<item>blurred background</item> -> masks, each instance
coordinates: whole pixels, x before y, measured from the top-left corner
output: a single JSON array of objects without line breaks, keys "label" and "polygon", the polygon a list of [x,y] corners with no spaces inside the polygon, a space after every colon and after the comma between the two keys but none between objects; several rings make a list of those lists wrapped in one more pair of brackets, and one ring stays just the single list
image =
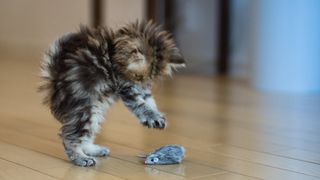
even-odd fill
[{"label": "blurred background", "polygon": [[[126,179],[273,179],[306,179],[315,180],[320,178],[320,0],[0,0],[0,179],[89,179],[110,179],[110,175]],[[97,138],[97,143],[111,148],[110,158],[100,158],[97,167],[84,170],[71,165],[66,156],[57,133],[61,125],[55,121],[48,108],[41,104],[41,97],[37,90],[39,83],[39,68],[44,52],[55,39],[68,32],[77,31],[80,24],[91,26],[106,26],[115,28],[136,20],[152,19],[161,24],[173,34],[187,62],[187,68],[178,72],[170,79],[162,81],[153,90],[159,109],[165,113],[169,124],[165,131],[156,131],[141,126],[134,115],[120,102],[108,111],[107,122],[103,124],[102,131]],[[136,156],[147,152],[166,144],[179,144],[187,148],[186,161],[179,165],[150,167],[144,166]]]},{"label": "blurred background", "polygon": [[53,40],[64,33],[77,30],[80,24],[95,26],[104,25],[111,27],[118,27],[128,22],[147,19],[153,19],[157,22],[164,24],[166,28],[173,33],[189,65],[186,71],[188,73],[210,76],[222,75],[245,80],[249,85],[262,90],[277,92],[304,93],[311,93],[320,92],[320,27],[319,23],[320,17],[320,1],[316,0],[270,0],[266,1],[260,0],[165,0],[86,0],[68,1],[58,0],[54,1],[34,0],[23,1],[15,0],[0,0],[0,46],[3,51],[10,49],[23,49],[43,51]]}]

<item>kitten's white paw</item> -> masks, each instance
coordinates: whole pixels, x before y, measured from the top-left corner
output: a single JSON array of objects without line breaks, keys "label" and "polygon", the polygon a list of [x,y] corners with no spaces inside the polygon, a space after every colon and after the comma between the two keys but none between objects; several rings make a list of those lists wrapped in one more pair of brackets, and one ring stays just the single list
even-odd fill
[{"label": "kitten's white paw", "polygon": [[106,156],[110,154],[110,150],[108,148],[104,147],[94,144],[90,144],[83,147],[83,149],[84,153],[89,156],[100,157]]},{"label": "kitten's white paw", "polygon": [[97,156],[101,157],[106,156],[110,154],[110,150],[109,149],[105,147],[101,147],[101,149],[94,155]]}]

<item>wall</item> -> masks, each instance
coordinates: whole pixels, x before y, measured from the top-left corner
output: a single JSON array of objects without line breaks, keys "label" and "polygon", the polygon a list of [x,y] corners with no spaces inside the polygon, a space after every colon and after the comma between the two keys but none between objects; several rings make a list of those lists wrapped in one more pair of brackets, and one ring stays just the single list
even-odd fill
[{"label": "wall", "polygon": [[267,1],[258,1],[256,4],[256,15],[257,19],[256,23],[255,54],[254,63],[252,76],[254,85],[259,89],[266,91],[292,93],[320,93],[320,39],[320,0],[283,0],[279,1],[275,0],[269,0]]},{"label": "wall", "polygon": [[231,30],[230,35],[231,36],[230,41],[230,73],[234,77],[245,79],[250,76],[250,71],[251,65],[250,60],[253,56],[253,52],[252,41],[254,41],[254,32],[252,27],[254,26],[254,11],[255,9],[254,4],[254,0],[231,0],[231,12],[230,21],[231,25],[230,26]]},{"label": "wall", "polygon": [[177,0],[177,22],[176,26],[177,28],[176,32],[178,44],[182,51],[186,59],[188,66],[187,70],[195,73],[206,74],[215,74],[215,64],[217,56],[217,12],[217,0],[203,0],[199,1],[195,0]]},{"label": "wall", "polygon": [[145,15],[145,0],[108,0],[106,3],[106,22],[108,26],[114,27],[118,27],[129,22],[140,20],[144,19]]},{"label": "wall", "polygon": [[[20,0],[0,0],[0,21],[1,25],[0,32],[0,46],[2,47],[19,48],[17,47],[42,48],[47,47],[49,43],[50,43],[59,36],[67,32],[74,31],[79,28],[79,24],[90,24],[90,0],[30,0],[26,1]],[[144,0],[137,0],[133,1],[129,0],[105,0],[105,6],[106,10],[105,17],[105,24],[115,27],[131,21],[144,18]]]},{"label": "wall", "polygon": [[89,22],[89,9],[87,0],[67,0],[69,1],[61,0],[30,0],[26,1],[16,0],[0,0],[0,21],[1,25],[0,34],[0,44],[3,46],[30,46],[41,47],[46,45],[58,36],[66,32],[72,31],[78,27],[79,23],[88,24]]}]

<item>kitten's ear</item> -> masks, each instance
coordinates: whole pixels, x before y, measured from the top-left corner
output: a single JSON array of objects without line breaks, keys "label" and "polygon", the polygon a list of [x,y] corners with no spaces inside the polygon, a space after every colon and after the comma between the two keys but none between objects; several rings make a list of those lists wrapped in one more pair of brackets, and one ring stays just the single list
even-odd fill
[{"label": "kitten's ear", "polygon": [[174,47],[175,48],[172,48],[170,55],[170,57],[165,69],[164,74],[171,76],[172,74],[172,69],[175,70],[178,68],[185,67],[186,65],[186,63],[178,48]]},{"label": "kitten's ear", "polygon": [[184,58],[180,52],[178,48],[173,48],[171,54],[170,53],[169,65],[174,68],[185,67],[186,65],[185,59]]}]

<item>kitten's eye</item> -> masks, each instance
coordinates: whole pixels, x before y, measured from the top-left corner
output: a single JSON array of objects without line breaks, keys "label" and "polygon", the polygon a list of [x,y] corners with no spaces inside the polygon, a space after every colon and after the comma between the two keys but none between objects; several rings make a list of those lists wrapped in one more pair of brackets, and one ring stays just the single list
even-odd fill
[{"label": "kitten's eye", "polygon": [[135,49],[131,51],[132,54],[135,53],[139,52],[137,51],[139,50]]}]

